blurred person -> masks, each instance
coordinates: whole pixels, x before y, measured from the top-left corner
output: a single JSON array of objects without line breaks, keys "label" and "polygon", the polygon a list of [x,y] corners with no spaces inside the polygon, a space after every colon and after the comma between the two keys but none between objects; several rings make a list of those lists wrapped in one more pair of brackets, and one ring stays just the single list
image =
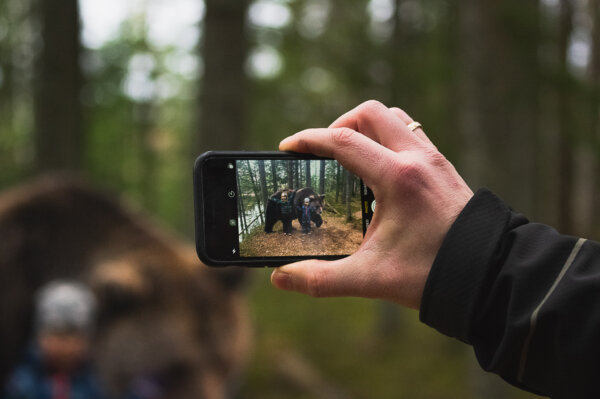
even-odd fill
[{"label": "blurred person", "polygon": [[523,216],[513,211],[498,197],[485,188],[474,194],[462,178],[428,138],[421,126],[401,109],[387,107],[377,101],[368,101],[338,118],[329,128],[305,130],[283,140],[279,150],[300,152],[335,158],[348,170],[361,177],[372,190],[377,201],[376,211],[359,249],[351,256],[335,261],[310,260],[279,267],[272,272],[271,281],[277,288],[296,291],[317,297],[350,296],[385,299],[420,311],[421,321],[445,334],[472,345],[482,368],[498,374],[510,383],[527,390],[556,398],[599,398],[600,390],[596,375],[600,367],[600,244],[581,238],[562,235],[550,227],[530,222]]},{"label": "blurred person", "polygon": [[55,280],[42,287],[37,297],[34,322],[35,326],[35,338],[25,358],[15,370],[7,383],[3,397],[9,399],[96,399],[102,397],[101,390],[89,362],[88,352],[90,336],[94,325],[95,300],[89,289],[81,283],[64,280]]}]

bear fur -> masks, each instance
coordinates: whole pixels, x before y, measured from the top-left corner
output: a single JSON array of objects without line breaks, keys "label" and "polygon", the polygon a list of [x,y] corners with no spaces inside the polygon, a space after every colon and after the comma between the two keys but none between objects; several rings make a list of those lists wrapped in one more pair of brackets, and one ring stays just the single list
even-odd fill
[{"label": "bear fur", "polygon": [[33,334],[32,326],[34,296],[38,288],[47,282],[59,278],[75,279],[90,285],[98,300],[98,318],[96,331],[92,341],[93,358],[104,386],[110,397],[124,397],[136,381],[151,376],[161,382],[162,398],[191,398],[220,399],[230,395],[244,367],[250,346],[250,330],[242,288],[244,273],[238,269],[223,271],[204,266],[197,260],[193,246],[172,237],[140,216],[126,210],[121,203],[75,179],[52,175],[0,193],[0,321],[0,377],[2,383],[21,358]]},{"label": "bear fur", "polygon": [[[309,198],[310,202],[310,206],[314,209],[311,220],[315,223],[316,227],[320,227],[323,222],[321,214],[323,209],[325,195],[320,195],[310,188],[304,188],[296,190],[291,190],[287,189],[278,191],[272,194],[270,198],[280,199],[283,191],[287,192],[289,200],[293,202],[293,206],[294,218],[297,219],[299,224],[301,223],[301,216],[298,210],[303,204],[304,198]],[[265,216],[265,232],[270,234],[273,230],[273,227],[276,222],[282,220],[281,216],[280,205],[271,201],[268,201]]]}]

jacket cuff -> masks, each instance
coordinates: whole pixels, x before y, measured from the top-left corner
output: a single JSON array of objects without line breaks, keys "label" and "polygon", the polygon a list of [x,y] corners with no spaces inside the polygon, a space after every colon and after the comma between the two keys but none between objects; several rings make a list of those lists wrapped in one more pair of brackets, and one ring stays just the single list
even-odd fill
[{"label": "jacket cuff", "polygon": [[511,218],[511,211],[501,200],[487,189],[480,189],[470,200],[449,230],[434,261],[424,289],[420,311],[420,321],[451,337],[470,343],[470,331],[477,314],[477,308],[493,281],[499,270],[497,259],[502,239]]}]

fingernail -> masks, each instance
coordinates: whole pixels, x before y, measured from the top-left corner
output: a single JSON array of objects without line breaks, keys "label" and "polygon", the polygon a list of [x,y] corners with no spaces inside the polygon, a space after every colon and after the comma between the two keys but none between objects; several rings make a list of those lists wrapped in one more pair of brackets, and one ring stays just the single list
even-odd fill
[{"label": "fingernail", "polygon": [[273,271],[271,278],[271,283],[275,286],[280,289],[288,289],[290,280],[290,276],[288,273],[284,272],[279,269],[277,269]]}]

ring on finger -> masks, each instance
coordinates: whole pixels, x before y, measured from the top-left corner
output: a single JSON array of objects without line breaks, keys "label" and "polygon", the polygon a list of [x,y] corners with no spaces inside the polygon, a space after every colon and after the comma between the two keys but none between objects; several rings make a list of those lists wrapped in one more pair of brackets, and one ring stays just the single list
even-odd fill
[{"label": "ring on finger", "polygon": [[414,132],[417,129],[422,127],[421,123],[417,122],[418,121],[414,121],[410,123],[407,126],[410,130]]}]

